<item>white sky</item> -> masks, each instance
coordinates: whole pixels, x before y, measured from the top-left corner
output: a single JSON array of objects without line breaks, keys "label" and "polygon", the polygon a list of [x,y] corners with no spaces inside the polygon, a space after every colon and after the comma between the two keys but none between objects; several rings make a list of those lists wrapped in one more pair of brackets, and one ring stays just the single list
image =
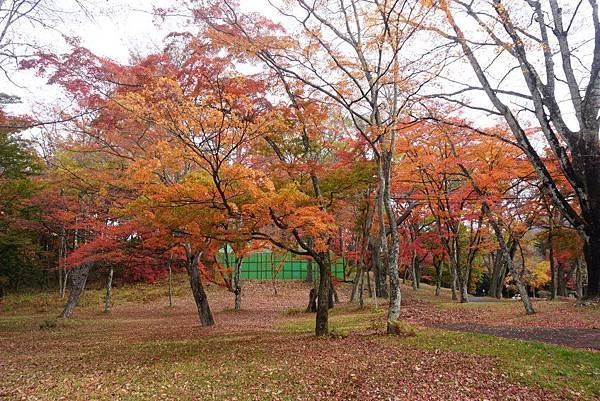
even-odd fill
[{"label": "white sky", "polygon": [[[169,33],[178,29],[176,20],[168,19],[166,23],[157,24],[152,13],[154,7],[167,7],[173,4],[174,0],[87,0],[85,4],[89,15],[78,9],[74,0],[55,0],[62,10],[61,17],[63,21],[56,25],[58,31],[54,32],[27,24],[19,27],[27,38],[48,49],[55,52],[67,51],[62,35],[80,38],[82,46],[87,48],[97,55],[109,58],[121,63],[126,63],[132,53],[139,54],[147,54],[161,50],[163,38]],[[60,89],[46,85],[46,78],[36,77],[32,71],[21,71],[11,68],[10,80],[0,75],[0,91],[21,97],[23,103],[6,107],[9,112],[26,114],[31,113],[39,115],[40,110],[60,101]],[[255,11],[269,14],[270,9],[267,0],[241,0],[241,6],[244,11]]]},{"label": "white sky", "polygon": [[[178,0],[78,0],[85,2],[90,18],[80,11],[76,12],[76,0],[44,0],[59,6],[64,11],[61,22],[56,24],[59,33],[26,25],[19,28],[20,35],[28,40],[33,40],[52,51],[59,52],[68,50],[60,34],[79,37],[82,45],[98,55],[108,57],[118,62],[126,63],[131,53],[144,54],[160,50],[162,46],[162,41],[166,34],[181,27],[176,19],[168,19],[166,24],[156,24],[152,13],[153,7],[168,7]],[[23,104],[7,107],[9,112],[31,114],[39,116],[44,114],[44,110],[54,104],[61,103],[61,91],[57,88],[48,86],[44,78],[35,77],[32,71],[12,71],[10,76],[16,85],[0,75],[0,92],[17,95],[23,99]],[[258,11],[278,21],[278,13],[269,5],[268,0],[240,0],[243,11]],[[461,71],[461,78],[466,80],[465,75],[472,75],[472,70],[467,65],[456,65]],[[473,118],[490,120],[486,116],[471,111],[467,113]],[[480,103],[488,104],[487,98],[481,94],[474,100]],[[510,82],[523,86],[522,77]],[[588,31],[584,29],[583,32],[586,36]],[[570,0],[562,0],[568,4]]]}]

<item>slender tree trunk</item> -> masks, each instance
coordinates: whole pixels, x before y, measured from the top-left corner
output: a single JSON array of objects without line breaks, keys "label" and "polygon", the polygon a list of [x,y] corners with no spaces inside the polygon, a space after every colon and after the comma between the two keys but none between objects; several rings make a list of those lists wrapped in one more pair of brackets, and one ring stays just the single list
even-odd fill
[{"label": "slender tree trunk", "polygon": [[331,287],[334,301],[335,304],[339,304],[340,302],[339,296],[334,284],[333,280],[332,279],[332,283]]},{"label": "slender tree trunk", "polygon": [[241,278],[241,271],[242,267],[243,259],[242,257],[238,257],[235,264],[235,268],[233,280],[235,297],[234,308],[237,311],[241,310],[242,293]]},{"label": "slender tree trunk", "polygon": [[317,306],[316,302],[317,298],[317,291],[314,287],[310,289],[309,294],[309,299],[307,307],[305,311],[305,313],[313,313],[317,311]]},{"label": "slender tree trunk", "polygon": [[168,270],[168,295],[169,307],[171,307],[173,306],[172,295],[173,297],[172,284],[172,269],[171,265],[169,265]]},{"label": "slender tree trunk", "polygon": [[459,237],[458,232],[458,227],[456,227],[455,231],[455,236],[452,241],[452,254],[454,263],[454,267],[456,282],[458,286],[458,290],[459,298],[460,303],[468,303],[468,294],[466,284],[467,284],[466,273],[466,266],[462,266],[461,253],[461,246]]},{"label": "slender tree trunk", "polygon": [[548,208],[549,214],[549,222],[548,239],[549,257],[551,281],[550,280],[551,290],[551,299],[556,299],[557,295],[557,282],[556,261],[554,255],[553,236],[554,238],[554,225],[553,212]]},{"label": "slender tree trunk", "polygon": [[112,283],[113,279],[113,274],[114,270],[111,266],[107,279],[106,286],[105,302],[104,309],[104,313],[109,313],[111,308]]},{"label": "slender tree trunk", "polygon": [[363,270],[361,270],[361,272],[359,284],[358,289],[359,305],[361,309],[364,308],[364,275],[368,273]]},{"label": "slender tree trunk", "polygon": [[83,265],[72,269],[71,274],[71,281],[72,283],[68,298],[60,317],[64,318],[68,318],[72,317],[73,312],[79,301],[82,294],[83,294],[89,273],[91,265],[87,263]]},{"label": "slender tree trunk", "polygon": [[[378,298],[375,289],[371,289],[370,293],[376,295],[373,297],[375,308],[376,309],[378,309]],[[369,283],[369,288],[371,288],[371,283]],[[374,281],[376,280],[373,280],[373,286],[374,288]],[[368,271],[367,274],[369,274]]]},{"label": "slender tree trunk", "polygon": [[551,299],[556,299],[557,295],[558,295],[557,274],[556,261],[554,257],[554,254],[552,245],[550,245],[550,251],[549,253],[550,263],[551,283],[550,281],[551,289]]},{"label": "slender tree trunk", "polygon": [[197,309],[200,322],[202,326],[210,326],[214,325],[214,321],[205,291],[203,287],[198,267],[198,263],[202,254],[202,251],[197,252],[195,256],[193,253],[190,244],[186,244],[187,261],[186,266],[189,282]]},{"label": "slender tree trunk", "polygon": [[328,307],[329,309],[333,309],[335,305],[335,291],[333,287],[331,279],[330,280],[330,287],[328,293]]},{"label": "slender tree trunk", "polygon": [[472,261],[467,261],[467,266],[465,267],[465,271],[462,282],[461,291],[461,303],[465,303],[469,302],[468,296],[469,296],[468,292],[470,281]]},{"label": "slender tree trunk", "polygon": [[442,269],[443,265],[441,261],[435,263],[436,279],[436,283],[435,296],[440,296],[441,292],[442,273]]},{"label": "slender tree trunk", "polygon": [[[62,299],[63,290],[62,288],[63,282],[62,273],[62,269],[59,265],[58,271],[58,275],[59,291],[59,295]],[[60,260],[60,255],[59,257],[59,262]]]},{"label": "slender tree trunk", "polygon": [[369,240],[372,258],[372,265],[374,270],[374,274],[375,288],[376,296],[382,298],[387,298],[389,294],[388,295],[387,276],[387,272],[384,266],[381,262],[381,247],[379,241]]},{"label": "slender tree trunk", "polygon": [[576,291],[577,297],[579,300],[583,299],[584,295],[583,286],[583,267],[582,258],[578,256],[576,264]]},{"label": "slender tree trunk", "polygon": [[496,236],[507,267],[517,287],[526,312],[528,314],[534,314],[535,312],[526,288],[519,273],[516,269],[513,262],[513,256],[507,247],[502,235],[502,232],[499,223],[494,219],[487,203],[484,203],[482,207],[487,216]]},{"label": "slender tree trunk", "polygon": [[351,296],[350,301],[352,302],[356,302],[358,295],[359,291],[360,281],[362,278],[363,268],[362,264],[361,266],[359,266],[354,278],[351,292]]},{"label": "slender tree trunk", "polygon": [[330,275],[331,273],[331,264],[328,252],[322,252],[318,254],[317,264],[319,265],[319,284],[317,293],[317,307],[315,331],[316,336],[319,337],[325,336],[329,333],[328,324],[328,316],[330,303],[331,279]]},{"label": "slender tree trunk", "polygon": [[461,283],[460,294],[460,302],[463,303],[468,303],[469,301],[468,296],[468,292],[467,283],[465,279],[463,279]]},{"label": "slender tree trunk", "polygon": [[64,299],[66,295],[66,292],[68,283],[68,279],[70,275],[71,270],[62,269],[64,270],[63,281],[61,289],[61,299]]},{"label": "slender tree trunk", "polygon": [[412,253],[411,264],[412,287],[413,290],[416,291],[418,287],[417,281],[417,277],[416,264],[417,263],[416,258],[416,252],[413,249]]},{"label": "slender tree trunk", "polygon": [[467,274],[466,287],[467,291],[471,288],[472,284],[472,271],[473,261],[471,260],[468,265],[467,267],[467,271],[466,276]]},{"label": "slender tree trunk", "polygon": [[451,299],[455,301],[456,300],[458,300],[457,291],[457,272],[453,262],[449,262],[449,266],[451,275],[451,292],[452,296]]},{"label": "slender tree trunk", "polygon": [[[389,302],[387,320],[387,334],[397,334],[397,325],[393,323],[399,319],[400,314],[401,300],[400,281],[398,263],[398,257],[400,241],[396,223],[396,219],[391,202],[391,168],[394,140],[394,133],[392,132],[390,151],[383,150],[379,163],[379,174],[381,182],[380,191],[383,191],[381,195],[380,216],[381,223],[383,223],[384,217],[384,210],[387,218],[390,231],[390,242],[389,247],[385,247],[388,253],[386,262],[390,283]],[[384,226],[381,238],[382,241],[387,241],[385,227]]]},{"label": "slender tree trunk", "polygon": [[367,288],[368,290],[369,298],[373,298],[373,294],[374,295],[372,291],[371,286],[370,271],[367,270],[365,273],[366,273]]},{"label": "slender tree trunk", "polygon": [[[497,279],[498,284],[496,288],[496,291],[494,295],[497,299],[501,299],[503,294],[504,284],[505,278],[508,270],[508,266],[504,259],[503,253],[499,249],[498,253],[499,259],[499,267]],[[514,240],[510,241],[509,255],[512,261],[518,247],[518,241]]]},{"label": "slender tree trunk", "polygon": [[312,258],[307,260],[307,273],[305,281],[308,283],[312,283],[313,281],[313,262]]}]

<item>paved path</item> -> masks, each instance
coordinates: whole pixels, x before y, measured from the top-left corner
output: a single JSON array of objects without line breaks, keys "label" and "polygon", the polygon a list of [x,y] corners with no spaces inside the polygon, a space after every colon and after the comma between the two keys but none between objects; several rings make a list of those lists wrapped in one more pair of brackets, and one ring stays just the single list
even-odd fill
[{"label": "paved path", "polygon": [[488,325],[469,322],[464,323],[444,323],[436,324],[435,327],[457,331],[487,334],[508,338],[544,342],[579,348],[600,350],[600,329],[557,328],[531,328],[508,326]]}]

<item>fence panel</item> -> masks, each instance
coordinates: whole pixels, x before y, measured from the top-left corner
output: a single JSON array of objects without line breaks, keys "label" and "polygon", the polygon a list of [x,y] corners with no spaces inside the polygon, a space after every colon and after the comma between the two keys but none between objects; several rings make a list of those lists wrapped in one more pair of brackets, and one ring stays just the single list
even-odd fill
[{"label": "fence panel", "polygon": [[[307,276],[307,271],[308,261],[305,259],[300,259],[288,253],[284,255],[279,253],[261,252],[257,252],[244,257],[242,263],[241,278],[244,280],[305,280]],[[341,279],[345,279],[345,262],[343,258],[332,255],[332,275],[336,278]],[[236,261],[236,256],[229,254],[229,267],[234,268]],[[319,273],[318,266],[313,262],[313,276],[318,277]],[[218,258],[219,262],[225,264],[225,257],[221,254]]]}]

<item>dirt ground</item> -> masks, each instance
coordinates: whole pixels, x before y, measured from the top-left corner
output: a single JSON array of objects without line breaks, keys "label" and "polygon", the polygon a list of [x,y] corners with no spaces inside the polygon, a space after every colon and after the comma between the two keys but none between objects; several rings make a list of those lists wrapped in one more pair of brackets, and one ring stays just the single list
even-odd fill
[{"label": "dirt ground", "polygon": [[[0,400],[333,400],[542,400],[587,399],[570,390],[547,389],[516,380],[498,367],[498,361],[493,357],[442,349],[425,349],[386,337],[371,327],[365,326],[347,335],[326,339],[317,339],[301,325],[313,320],[301,312],[307,300],[308,287],[302,283],[277,283],[278,295],[274,294],[271,284],[245,283],[242,312],[232,311],[233,298],[231,294],[212,286],[208,291],[216,325],[210,328],[199,327],[191,296],[175,297],[175,307],[169,309],[164,298],[140,302],[116,302],[110,315],[103,314],[99,303],[90,302],[78,309],[76,319],[70,322],[57,321],[57,327],[42,327],[59,311],[53,306],[43,312],[20,312],[18,308],[0,315]],[[402,319],[424,325],[469,324],[465,316],[473,316],[473,310],[434,304],[430,299],[406,291]],[[486,326],[498,327],[503,315],[508,316],[514,305],[505,308],[478,312]],[[353,321],[366,315],[381,327],[383,312],[355,315],[349,312],[338,317]],[[520,329],[535,321],[539,328],[544,327],[543,319],[529,321],[518,315],[510,324]],[[592,326],[584,312],[574,319],[577,326]],[[339,288],[342,302],[347,302],[349,287]],[[355,307],[345,306],[348,312]]]}]

